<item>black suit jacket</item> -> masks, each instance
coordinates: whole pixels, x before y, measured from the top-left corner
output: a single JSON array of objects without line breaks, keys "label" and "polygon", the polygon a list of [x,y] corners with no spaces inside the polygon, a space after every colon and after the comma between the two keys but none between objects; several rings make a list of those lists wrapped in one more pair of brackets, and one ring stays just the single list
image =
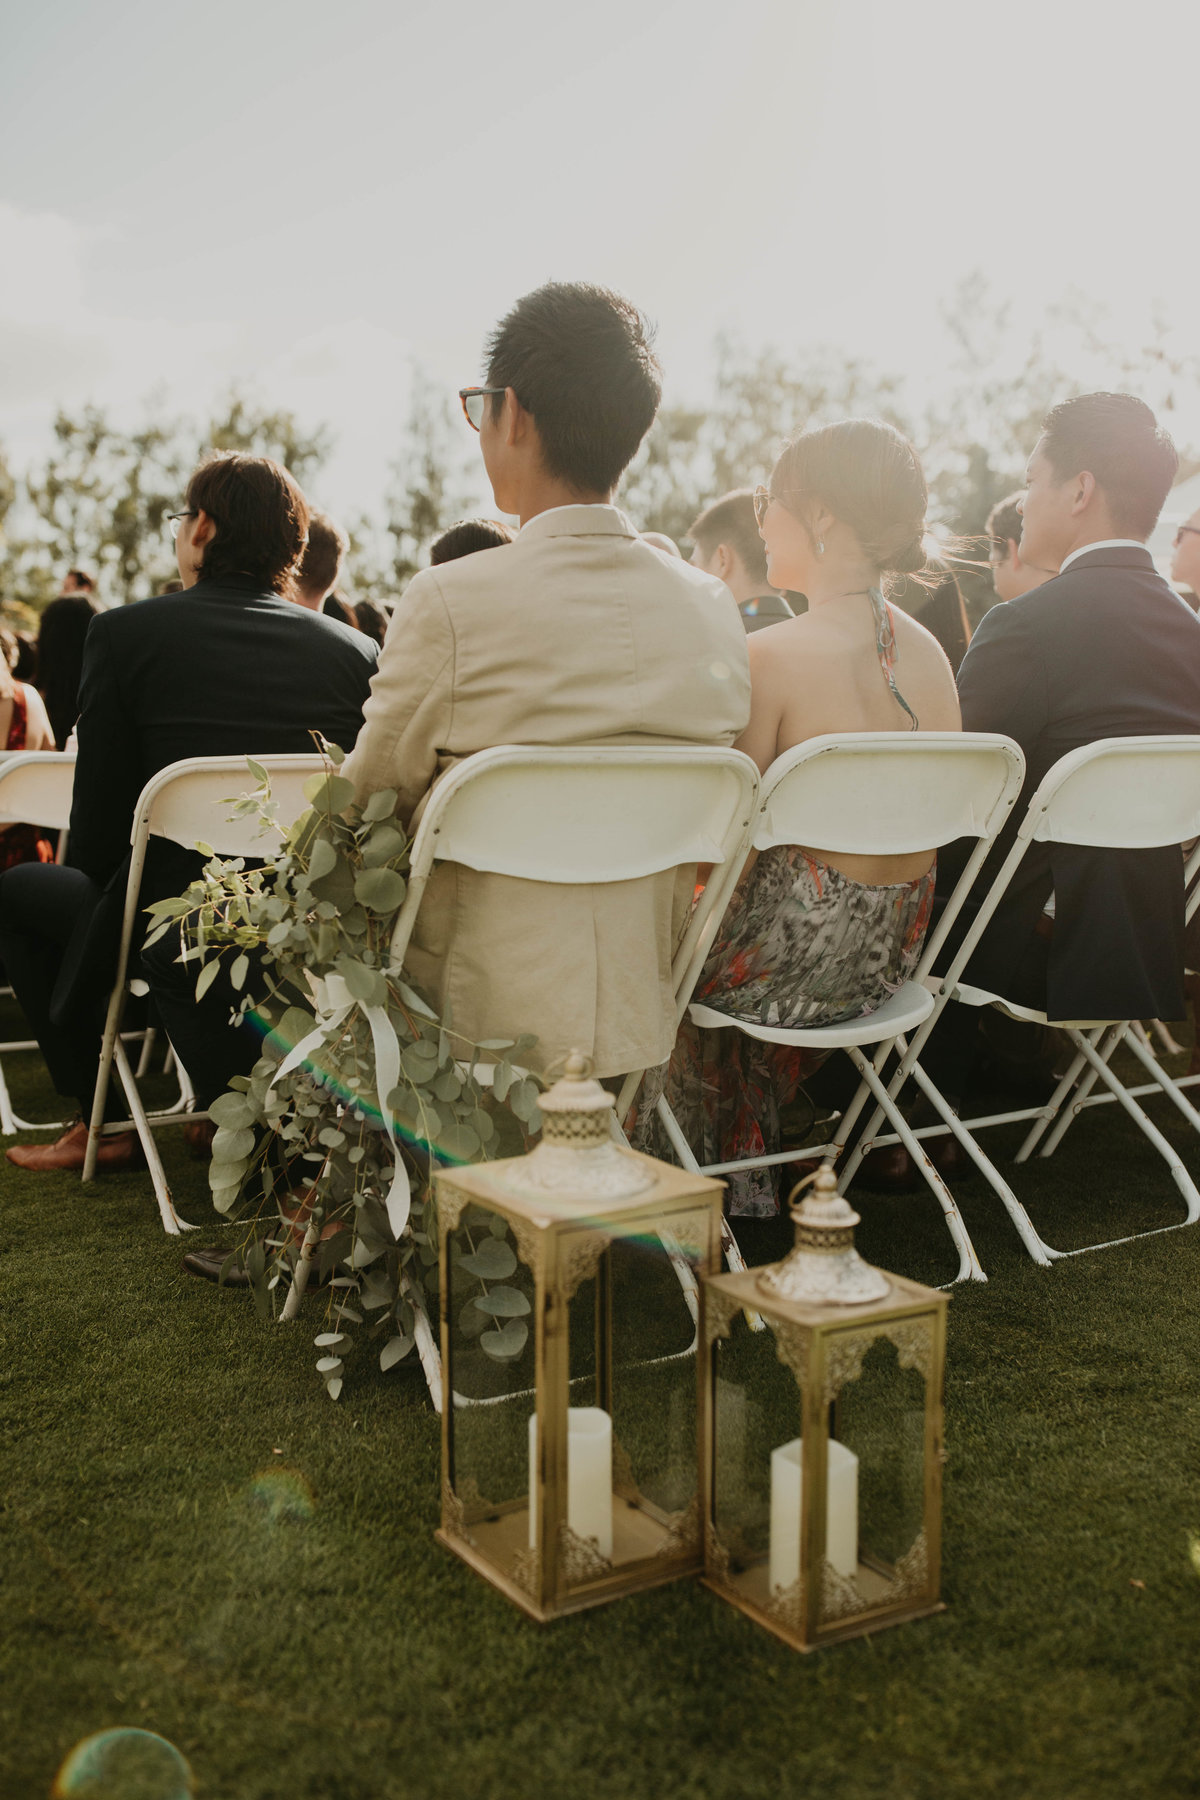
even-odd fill
[{"label": "black suit jacket", "polygon": [[[379,649],[365,634],[236,579],[201,581],[190,589],[99,614],[91,622],[85,643],[68,861],[93,879],[96,903],[69,946],[53,1002],[56,1017],[65,1018],[74,1004],[111,983],[130,853],[130,830],[138,796],[151,775],[178,759],[200,756],[314,752],[313,730],[349,751],[356,740]],[[200,855],[163,839],[151,838],[142,888],[142,904],[183,891],[203,866]]]},{"label": "black suit jacket", "polygon": [[[1008,850],[1026,802],[1050,767],[1067,752],[1103,737],[1200,732],[1200,622],[1155,570],[1148,550],[1110,546],[1086,552],[1042,588],[989,610],[975,635],[958,676],[964,730],[1004,732],[1019,743],[1028,762],[1025,787],[999,851]],[[971,964],[971,976],[1018,999],[1012,985],[1051,890],[1055,895],[1055,918],[1043,1002],[1051,1019],[1184,1017],[1182,861],[1179,850],[1117,851],[1034,843]]]}]

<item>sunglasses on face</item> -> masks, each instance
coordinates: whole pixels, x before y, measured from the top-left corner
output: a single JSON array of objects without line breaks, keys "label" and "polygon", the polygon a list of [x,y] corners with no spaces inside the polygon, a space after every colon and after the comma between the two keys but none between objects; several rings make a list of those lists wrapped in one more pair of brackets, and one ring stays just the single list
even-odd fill
[{"label": "sunglasses on face", "polygon": [[486,396],[501,395],[507,390],[503,388],[484,386],[470,386],[459,390],[459,396],[467,421],[476,432],[480,431],[483,418]]},{"label": "sunglasses on face", "polygon": [[773,497],[766,486],[760,484],[755,490],[753,496],[754,513],[757,525],[761,528]]},{"label": "sunglasses on face", "polygon": [[1177,550],[1182,544],[1185,535],[1189,534],[1200,536],[1200,527],[1194,527],[1189,525],[1179,526],[1174,536],[1173,545]]}]

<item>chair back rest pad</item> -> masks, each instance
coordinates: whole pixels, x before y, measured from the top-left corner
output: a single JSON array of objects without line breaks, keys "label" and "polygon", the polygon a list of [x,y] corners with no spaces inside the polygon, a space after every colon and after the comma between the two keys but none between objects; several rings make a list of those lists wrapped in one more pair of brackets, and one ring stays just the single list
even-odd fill
[{"label": "chair back rest pad", "polygon": [[1068,753],[1049,771],[1032,800],[1023,831],[1036,840],[1110,848],[1150,848],[1185,842],[1200,834],[1200,736],[1107,738]]},{"label": "chair back rest pad", "polygon": [[[148,783],[139,806],[139,816],[149,804],[149,833],[193,849],[198,841],[209,844],[218,855],[264,859],[279,847],[279,833],[264,826],[257,814],[230,818],[231,801],[252,794],[258,785],[242,757],[191,759],[166,767]],[[285,829],[310,806],[303,792],[304,783],[325,766],[316,754],[256,757],[270,773],[272,798],[279,803],[278,821]]]},{"label": "chair back rest pad", "polygon": [[507,746],[479,753],[457,765],[436,785],[414,843],[414,868],[428,859],[453,861],[477,870],[548,883],[573,884],[609,883],[637,879],[690,863],[724,861],[734,820],[750,820],[757,792],[757,769],[739,752],[704,747],[560,749]]},{"label": "chair back rest pad", "polygon": [[1019,792],[1024,770],[1023,754],[1012,741],[997,734],[883,732],[828,735],[811,739],[782,754],[763,777],[760,819],[752,840],[757,850],[788,843],[841,854],[884,855],[932,851],[958,838],[984,835],[998,805],[1009,809]]},{"label": "chair back rest pad", "polygon": [[74,753],[52,752],[17,753],[0,764],[0,822],[22,822],[46,829],[66,830],[69,826],[75,765]]}]

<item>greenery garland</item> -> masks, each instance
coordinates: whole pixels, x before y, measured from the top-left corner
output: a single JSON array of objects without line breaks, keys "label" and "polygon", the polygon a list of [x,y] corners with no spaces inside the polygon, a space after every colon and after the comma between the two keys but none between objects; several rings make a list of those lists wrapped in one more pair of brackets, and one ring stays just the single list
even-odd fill
[{"label": "greenery garland", "polygon": [[[439,1163],[478,1160],[520,1149],[540,1126],[538,1082],[518,1065],[536,1039],[465,1041],[390,965],[390,938],[406,893],[410,842],[395,817],[396,791],[380,790],[360,808],[351,782],[339,774],[342,750],[322,743],[327,766],[304,786],[312,808],[289,827],[281,824],[266,769],[247,758],[257,789],[228,802],[235,817],[259,816],[264,835],[283,840],[259,865],[217,857],[205,843],[206,867],[185,895],[152,904],[149,943],[175,928],[182,936],[181,961],[197,963],[196,998],[202,998],[223,967],[235,996],[233,1015],[263,1032],[262,1055],[248,1077],[236,1077],[209,1110],[215,1124],[210,1179],[215,1208],[241,1227],[241,1238],[224,1270],[245,1269],[262,1317],[293,1317],[310,1270],[328,1286],[317,1369],[332,1399],[340,1394],[347,1365],[361,1337],[380,1343],[379,1366],[388,1370],[422,1345],[434,1357],[424,1296],[438,1292],[437,1251],[430,1178]],[[494,1362],[512,1362],[526,1349],[530,1301],[511,1242],[487,1232],[460,1264],[477,1288],[459,1316],[459,1330]]]}]

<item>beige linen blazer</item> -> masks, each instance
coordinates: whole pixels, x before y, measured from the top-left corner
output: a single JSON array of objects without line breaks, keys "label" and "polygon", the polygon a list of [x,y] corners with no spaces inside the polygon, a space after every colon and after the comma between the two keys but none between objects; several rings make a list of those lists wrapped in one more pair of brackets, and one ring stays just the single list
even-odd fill
[{"label": "beige linen blazer", "polygon": [[[418,573],[396,607],[364,713],[364,725],[346,768],[360,799],[384,787],[398,790],[401,821],[412,826],[435,779],[462,757],[499,745],[730,745],[749,721],[749,676],[745,636],[736,606],[724,584],[647,545],[617,507],[572,504],[530,519],[514,542]],[[429,881],[406,961],[408,973],[454,1031],[473,1041],[533,1032],[539,1040],[530,1065],[543,1069],[577,1047],[593,1058],[598,1074],[611,1076],[664,1061],[675,1039],[669,961],[690,904],[694,869],[619,883],[575,886],[531,882],[444,863]]]}]

